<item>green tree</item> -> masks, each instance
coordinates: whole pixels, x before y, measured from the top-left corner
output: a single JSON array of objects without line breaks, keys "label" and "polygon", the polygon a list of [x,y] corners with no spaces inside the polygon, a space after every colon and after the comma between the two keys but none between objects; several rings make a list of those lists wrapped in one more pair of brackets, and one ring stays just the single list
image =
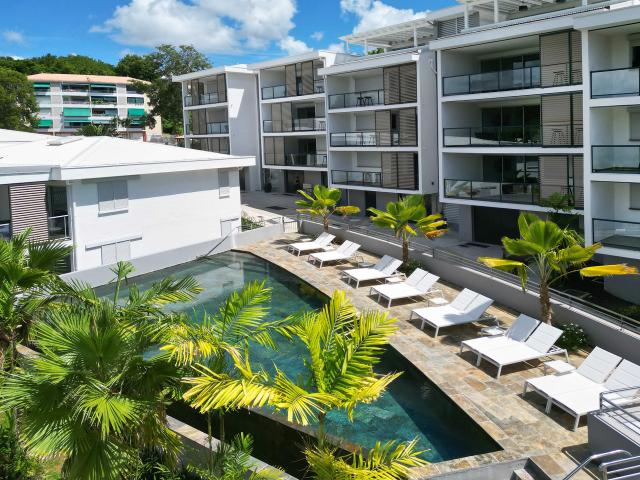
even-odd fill
[{"label": "green tree", "polygon": [[78,136],[107,136],[116,137],[119,135],[117,129],[117,120],[106,124],[86,124],[78,128],[74,134]]},{"label": "green tree", "polygon": [[48,54],[43,56],[24,59],[15,59],[11,57],[0,57],[0,67],[9,68],[20,72],[26,75],[30,75],[40,73],[59,73],[93,75],[114,75],[115,73],[113,66],[105,62],[89,57],[81,55],[55,56],[57,55]]},{"label": "green tree", "polygon": [[0,67],[0,128],[12,130],[32,131],[37,126],[38,122],[37,113],[39,109],[37,104],[33,87],[25,75],[13,70],[2,67]]},{"label": "green tree", "polygon": [[115,68],[116,75],[131,77],[140,80],[152,82],[158,78],[160,65],[156,62],[154,58],[149,55],[143,55],[129,54],[120,59]]},{"label": "green tree", "polygon": [[526,259],[526,261],[486,257],[479,257],[479,261],[492,268],[509,272],[515,272],[520,278],[523,291],[526,291],[528,275],[532,274],[539,284],[540,313],[542,321],[550,324],[552,319],[552,311],[549,287],[569,274],[579,272],[582,277],[590,277],[637,274],[637,269],[623,264],[586,267],[584,266],[602,246],[598,243],[584,247],[578,234],[569,228],[561,228],[552,221],[543,220],[531,213],[522,212],[518,219],[520,239],[513,239],[503,236],[502,241],[504,248],[508,255]]},{"label": "green tree", "polygon": [[318,217],[322,218],[324,231],[328,233],[330,216],[335,213],[345,216],[360,213],[359,207],[353,206],[338,206],[342,193],[341,189],[325,187],[324,185],[318,184],[313,187],[313,197],[303,190],[298,190],[298,193],[305,198],[295,201],[296,205],[300,207],[297,211],[301,213],[307,213],[314,217]]},{"label": "green tree", "polygon": [[402,259],[405,264],[409,261],[409,235],[416,236],[417,230],[421,232],[428,238],[432,239],[447,233],[446,223],[439,214],[426,215],[426,209],[424,205],[424,201],[421,195],[417,194],[415,195],[406,196],[395,202],[389,202],[386,206],[386,211],[382,211],[375,208],[369,208],[368,211],[372,213],[371,221],[377,226],[393,230],[395,236],[402,239]]},{"label": "green tree", "polygon": [[157,344],[172,315],[161,310],[168,303],[192,301],[201,289],[191,276],[177,281],[167,277],[143,292],[131,284],[127,296],[120,299],[120,293],[133,269],[129,264],[121,263],[113,270],[116,275],[113,298],[99,298],[89,286],[75,285],[67,286],[69,300],[48,311],[43,320],[35,324],[33,331],[33,343],[41,353],[35,357],[24,360],[24,368],[6,377],[0,397],[6,407],[20,409],[21,441],[35,454],[45,457],[62,457],[64,478],[100,480],[128,478],[135,469],[143,451],[159,451],[168,462],[175,462],[181,445],[179,439],[166,425],[166,405],[180,384],[180,371],[167,355],[157,351]]}]

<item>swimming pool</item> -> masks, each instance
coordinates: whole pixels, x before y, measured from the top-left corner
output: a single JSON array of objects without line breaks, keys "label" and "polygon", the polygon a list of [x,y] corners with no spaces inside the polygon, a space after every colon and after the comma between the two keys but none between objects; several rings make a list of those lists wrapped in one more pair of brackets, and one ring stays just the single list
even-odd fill
[{"label": "swimming pool", "polygon": [[[390,347],[377,370],[381,373],[396,371],[404,372],[378,401],[368,405],[360,405],[355,409],[354,422],[350,423],[343,412],[333,412],[327,416],[327,433],[344,441],[346,446],[356,444],[370,449],[376,441],[399,440],[404,441],[418,438],[420,449],[429,450],[423,455],[426,460],[435,462],[500,450],[499,446],[468,416],[407,360]],[[327,301],[326,296],[297,277],[276,265],[250,254],[241,252],[226,252],[215,256],[138,277],[134,280],[142,289],[169,275],[178,276],[193,275],[204,289],[195,302],[179,305],[179,310],[197,318],[202,310],[214,311],[219,303],[232,291],[240,288],[247,282],[266,279],[267,286],[273,288],[269,318],[279,318],[304,309],[317,309]],[[251,432],[256,439],[254,455],[270,463],[282,465],[295,476],[295,467],[287,468],[285,460],[291,455],[280,450],[287,448],[300,450],[299,431],[275,433],[279,427],[274,423],[287,423],[284,417],[275,422],[268,411],[262,419],[256,413],[242,412],[228,416],[224,427],[230,435],[235,431]],[[291,378],[296,378],[304,372],[302,345],[277,338],[279,349],[275,351],[252,344],[251,361],[272,372],[274,362]],[[171,414],[188,423],[200,423],[191,411],[180,405],[171,409]]]}]

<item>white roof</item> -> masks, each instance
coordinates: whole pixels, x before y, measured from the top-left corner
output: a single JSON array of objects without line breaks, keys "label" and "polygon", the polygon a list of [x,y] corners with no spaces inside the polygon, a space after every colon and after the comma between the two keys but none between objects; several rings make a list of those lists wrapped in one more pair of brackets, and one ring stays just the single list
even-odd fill
[{"label": "white roof", "polygon": [[242,157],[165,145],[156,143],[136,141],[112,137],[48,137],[44,140],[0,145],[0,184],[24,182],[56,180],[75,180],[137,175],[191,171],[251,166],[255,164],[255,157]]},{"label": "white roof", "polygon": [[0,146],[7,145],[22,144],[20,143],[29,142],[47,139],[51,139],[53,136],[48,135],[29,132],[17,131],[4,129],[0,129]]},{"label": "white roof", "polygon": [[237,64],[237,65],[213,67],[203,70],[192,72],[185,74],[172,76],[172,81],[177,82],[190,80],[212,76],[224,73],[234,73],[253,74],[257,73],[248,68],[247,64]]}]

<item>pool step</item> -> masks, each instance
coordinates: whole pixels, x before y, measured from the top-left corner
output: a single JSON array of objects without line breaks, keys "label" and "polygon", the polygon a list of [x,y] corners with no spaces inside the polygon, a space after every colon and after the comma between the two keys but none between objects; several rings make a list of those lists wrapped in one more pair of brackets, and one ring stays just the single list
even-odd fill
[{"label": "pool step", "polygon": [[514,470],[510,480],[539,480],[527,469],[526,465],[525,467],[520,469]]}]

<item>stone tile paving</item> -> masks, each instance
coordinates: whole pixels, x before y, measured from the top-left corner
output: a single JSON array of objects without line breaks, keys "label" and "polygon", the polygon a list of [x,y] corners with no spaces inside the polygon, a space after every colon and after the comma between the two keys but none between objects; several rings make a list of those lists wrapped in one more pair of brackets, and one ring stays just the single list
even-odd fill
[{"label": "stone tile paving", "polygon": [[[433,338],[433,330],[421,331],[419,321],[408,322],[411,310],[426,303],[409,301],[395,303],[389,311],[398,319],[398,330],[391,342],[392,346],[408,359],[469,414],[502,447],[501,451],[432,464],[419,473],[423,476],[525,457],[535,457],[554,478],[560,478],[587,454],[587,429],[584,422],[577,432],[571,432],[572,418],[555,409],[549,417],[544,412],[544,401],[532,392],[522,399],[522,390],[525,379],[543,375],[540,362],[505,367],[501,379],[495,380],[496,368],[486,362],[479,368],[475,368],[475,356],[468,352],[459,355],[460,340],[478,337],[481,323],[443,329],[437,339]],[[283,267],[328,295],[337,289],[345,290],[359,310],[385,308],[368,296],[369,286],[361,286],[358,290],[348,286],[339,278],[339,271],[354,267],[348,264],[319,268],[308,263],[306,255],[298,257],[286,252],[286,245],[305,237],[298,234],[290,234],[278,239],[247,246],[243,249]],[[505,325],[509,325],[515,317],[516,312],[495,304],[488,310]],[[462,288],[443,282],[439,282],[438,286],[449,301]],[[572,364],[579,364],[586,354],[571,355]],[[364,259],[375,261],[377,257],[363,252]],[[574,478],[593,478],[585,474]]]}]

